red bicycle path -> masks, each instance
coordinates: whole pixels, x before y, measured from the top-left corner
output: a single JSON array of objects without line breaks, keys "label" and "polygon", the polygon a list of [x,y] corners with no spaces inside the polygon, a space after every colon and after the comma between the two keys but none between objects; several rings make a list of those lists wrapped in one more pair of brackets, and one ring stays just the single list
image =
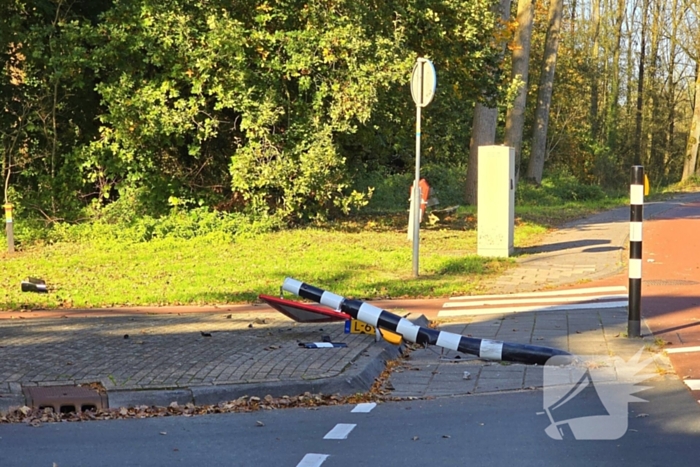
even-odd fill
[{"label": "red bicycle path", "polygon": [[[700,379],[700,351],[677,352],[680,350],[700,346],[700,202],[687,202],[672,208],[653,220],[645,223],[643,229],[642,314],[654,335],[666,342],[666,348],[675,371],[681,379],[690,380]],[[692,391],[696,399],[700,399],[700,390]]]},{"label": "red bicycle path", "polygon": [[[655,337],[661,339],[676,374],[685,381],[700,380],[700,201],[682,203],[643,223],[643,250],[641,314]],[[588,287],[619,285],[628,286],[628,277],[626,273],[585,284]],[[700,390],[690,390],[694,397],[700,402]]]}]

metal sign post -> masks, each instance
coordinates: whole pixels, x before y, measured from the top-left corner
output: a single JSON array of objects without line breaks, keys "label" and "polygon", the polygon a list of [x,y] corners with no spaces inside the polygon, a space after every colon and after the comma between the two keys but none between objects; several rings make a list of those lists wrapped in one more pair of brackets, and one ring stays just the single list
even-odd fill
[{"label": "metal sign post", "polygon": [[413,188],[411,207],[411,211],[409,217],[409,224],[412,223],[413,231],[413,273],[414,277],[418,277],[419,273],[419,239],[420,217],[420,203],[421,199],[419,183],[420,179],[420,149],[421,127],[421,109],[429,104],[432,100],[434,96],[436,88],[436,75],[434,67],[430,60],[423,58],[418,58],[413,70],[411,80],[411,91],[412,97],[416,105],[416,154],[415,177]]}]

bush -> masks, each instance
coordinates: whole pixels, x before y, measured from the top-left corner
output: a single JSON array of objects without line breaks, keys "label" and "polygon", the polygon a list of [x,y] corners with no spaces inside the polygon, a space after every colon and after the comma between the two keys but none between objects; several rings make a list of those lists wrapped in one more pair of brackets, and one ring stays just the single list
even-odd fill
[{"label": "bush", "polygon": [[112,216],[117,210],[111,210],[111,214],[85,223],[73,224],[63,222],[55,223],[49,227],[35,222],[22,222],[16,232],[17,244],[28,245],[42,242],[53,243],[65,242],[70,243],[115,244],[128,244],[146,242],[158,239],[190,239],[212,236],[224,241],[233,241],[237,238],[254,236],[262,233],[274,231],[283,227],[282,221],[272,217],[251,218],[239,213],[228,213],[212,211],[207,208],[195,208],[189,210],[175,209],[168,215],[156,218],[147,215],[132,220],[127,217]]},{"label": "bush", "polygon": [[519,182],[516,192],[516,202],[520,204],[529,205],[537,205],[548,206],[560,204],[571,201],[591,201],[600,200],[606,198],[606,192],[600,187],[596,185],[589,185],[583,184],[572,175],[563,171],[554,173],[543,179],[541,184],[538,186],[523,180]]},{"label": "bush", "polygon": [[[358,177],[355,185],[356,189],[364,191],[374,187],[373,194],[365,211],[380,212],[391,212],[407,210],[409,206],[410,189],[415,178],[414,173],[386,174],[380,172],[364,173]],[[439,201],[439,207],[465,203],[464,196],[466,184],[466,169],[460,166],[425,165],[421,171],[421,177],[425,178]]]}]

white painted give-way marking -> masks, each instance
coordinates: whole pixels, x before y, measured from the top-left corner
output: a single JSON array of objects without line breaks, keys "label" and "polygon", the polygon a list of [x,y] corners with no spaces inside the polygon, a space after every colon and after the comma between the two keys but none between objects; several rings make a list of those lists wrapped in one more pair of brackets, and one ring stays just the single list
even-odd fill
[{"label": "white painted give-way marking", "polygon": [[330,456],[326,454],[322,454],[310,453],[305,455],[303,459],[297,464],[297,467],[318,467]]},{"label": "white painted give-way marking", "polygon": [[542,292],[533,292],[514,294],[452,297],[448,302],[444,303],[442,308],[438,313],[439,317],[461,316],[541,311],[571,311],[595,308],[623,308],[628,306],[628,295],[621,293],[627,290],[625,286],[613,286],[611,287],[601,287]]},{"label": "white painted give-way marking", "polygon": [[323,439],[346,439],[351,431],[356,427],[356,424],[347,424],[339,423],[331,430],[325,435]]},{"label": "white painted give-way marking", "polygon": [[368,413],[373,409],[375,408],[377,404],[373,402],[371,403],[360,403],[350,412],[353,413]]}]

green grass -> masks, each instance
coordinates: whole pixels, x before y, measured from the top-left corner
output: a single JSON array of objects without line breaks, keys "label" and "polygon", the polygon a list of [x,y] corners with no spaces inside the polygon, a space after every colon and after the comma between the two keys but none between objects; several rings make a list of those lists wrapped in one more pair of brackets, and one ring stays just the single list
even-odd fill
[{"label": "green grass", "polygon": [[[437,297],[477,293],[482,281],[512,266],[512,260],[476,257],[476,221],[472,209],[464,208],[451,217],[421,230],[419,279],[412,276],[412,244],[407,238],[405,213],[375,217],[360,217],[327,225],[266,233],[235,238],[215,232],[194,238],[155,238],[145,242],[98,238],[87,240],[30,246],[13,254],[0,253],[3,268],[0,274],[0,309],[8,310],[67,307],[71,308],[152,305],[207,304],[254,302],[259,293],[276,294],[285,277],[290,276],[350,297],[361,298]],[[530,246],[547,231],[548,226],[531,222],[518,215],[515,231],[515,247]],[[20,281],[30,276],[46,279],[50,294],[20,293]],[[552,219],[559,209],[548,213],[542,208],[538,210],[538,217]],[[573,209],[566,211],[571,217],[579,214]]]},{"label": "green grass", "polygon": [[[509,261],[485,259],[474,256],[475,236],[473,231],[433,230],[422,232],[420,278],[412,279],[412,248],[405,232],[368,230],[360,232],[344,232],[309,228],[267,234],[229,242],[213,236],[191,239],[165,239],[142,243],[101,245],[93,243],[74,244],[60,243],[43,247],[35,247],[13,255],[2,254],[3,270],[0,274],[0,309],[75,307],[98,307],[120,305],[159,305],[252,302],[261,293],[276,294],[284,278],[290,276],[358,298],[377,297],[440,296],[473,291],[480,279],[508,267]],[[21,294],[20,281],[29,276],[43,277],[52,291],[48,294]]]}]

